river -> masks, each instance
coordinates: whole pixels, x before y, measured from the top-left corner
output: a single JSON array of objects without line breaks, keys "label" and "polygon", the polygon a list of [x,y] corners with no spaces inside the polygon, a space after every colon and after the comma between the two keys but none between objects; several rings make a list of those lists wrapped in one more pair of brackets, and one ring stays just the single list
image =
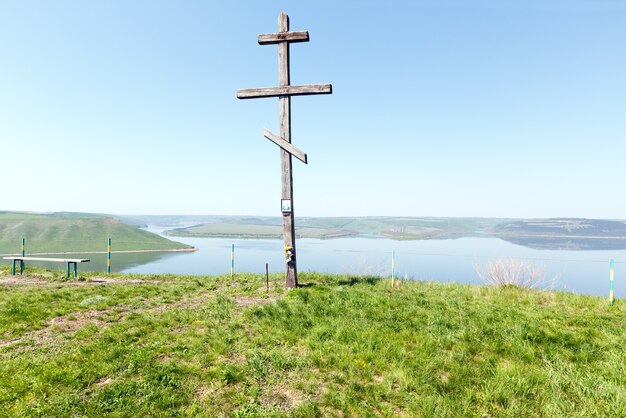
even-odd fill
[{"label": "river", "polygon": [[[609,261],[614,258],[616,263],[615,297],[626,296],[626,286],[622,285],[626,277],[626,250],[579,251],[534,249],[514,244],[495,238],[467,238],[440,240],[396,241],[387,239],[345,238],[331,240],[299,239],[297,245],[298,271],[314,271],[328,273],[344,273],[364,275],[390,276],[392,251],[395,255],[395,271],[397,277],[404,279],[483,284],[475,269],[484,267],[491,260],[514,258],[523,260],[544,270],[545,285],[555,289],[595,295],[608,295],[609,279]],[[121,270],[127,273],[168,273],[198,275],[216,275],[228,273],[230,269],[231,245],[235,244],[235,272],[264,273],[266,262],[271,273],[285,271],[281,240],[259,240],[168,237],[198,248],[195,253],[166,253],[140,264]],[[163,229],[149,228],[150,232],[161,233]]]}]

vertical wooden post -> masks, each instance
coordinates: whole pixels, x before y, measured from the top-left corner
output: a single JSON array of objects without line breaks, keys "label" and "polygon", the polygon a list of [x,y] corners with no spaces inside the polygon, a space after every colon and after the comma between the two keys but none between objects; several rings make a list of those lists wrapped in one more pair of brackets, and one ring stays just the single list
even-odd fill
[{"label": "vertical wooden post", "polygon": [[267,262],[265,266],[266,268],[266,291],[269,291],[269,275],[268,264]]},{"label": "vertical wooden post", "polygon": [[294,288],[298,286],[296,249],[295,238],[295,221],[293,195],[292,154],[307,164],[307,155],[292,144],[291,129],[291,95],[332,94],[332,84],[290,85],[290,42],[309,42],[309,36],[307,31],[289,31],[289,16],[282,11],[278,18],[278,33],[268,34],[259,34],[258,39],[259,45],[278,44],[279,54],[279,86],[237,90],[238,99],[248,99],[268,97],[279,97],[280,135],[275,135],[265,128],[264,136],[281,148],[281,189],[284,245],[286,261],[286,288]]},{"label": "vertical wooden post", "polygon": [[[283,234],[285,247],[290,247],[294,255],[296,254],[294,213],[293,190],[292,161],[291,154],[281,148],[281,167],[282,199],[287,199],[291,201],[291,212],[283,212]],[[280,117],[280,135],[287,143],[291,143],[291,97],[287,95],[279,97]],[[289,42],[282,42],[278,44],[279,60],[279,86],[290,86],[290,73]],[[286,288],[294,288],[298,286],[297,273],[297,257],[292,257],[291,261],[286,263]],[[281,12],[278,18],[279,33],[285,32],[289,32],[289,19],[287,13]]]}]

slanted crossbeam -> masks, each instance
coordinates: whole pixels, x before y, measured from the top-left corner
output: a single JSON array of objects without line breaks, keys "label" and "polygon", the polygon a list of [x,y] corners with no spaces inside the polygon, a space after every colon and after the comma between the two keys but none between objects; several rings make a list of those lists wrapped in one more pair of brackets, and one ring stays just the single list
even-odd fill
[{"label": "slanted crossbeam", "polygon": [[283,228],[286,262],[286,288],[292,288],[298,286],[296,260],[295,230],[293,196],[292,155],[307,164],[307,155],[291,143],[291,96],[322,94],[332,94],[332,84],[290,85],[289,44],[299,42],[309,42],[309,35],[307,31],[289,31],[289,18],[284,12],[279,15],[278,22],[278,33],[257,35],[259,45],[277,44],[279,52],[279,86],[237,90],[237,98],[244,99],[275,97],[279,97],[280,117],[280,136],[264,128],[264,136],[279,146],[281,150],[281,181],[282,185],[281,198],[281,208],[283,216]]},{"label": "slanted crossbeam", "polygon": [[268,139],[293,156],[294,156],[306,164],[308,164],[307,159],[307,155],[302,151],[288,142],[284,139],[274,134],[266,128],[264,128],[264,136]]}]

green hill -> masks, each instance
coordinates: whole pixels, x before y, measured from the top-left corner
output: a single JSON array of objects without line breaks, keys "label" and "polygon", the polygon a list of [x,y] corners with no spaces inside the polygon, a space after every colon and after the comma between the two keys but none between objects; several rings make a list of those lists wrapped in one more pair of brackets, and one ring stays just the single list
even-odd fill
[{"label": "green hill", "polygon": [[[164,232],[169,236],[192,237],[241,238],[264,239],[280,239],[283,235],[283,229],[282,225],[267,224],[241,223],[208,223],[185,228],[178,228]],[[345,237],[355,235],[349,231],[335,228],[296,227],[296,236],[299,238],[314,238],[323,239]]]},{"label": "green hill", "polygon": [[[296,235],[303,238],[331,238],[352,237],[385,238],[400,240],[448,239],[467,237],[496,237],[517,244],[541,249],[595,250],[626,249],[626,222],[617,220],[581,219],[564,218],[540,219],[464,218],[414,217],[303,217],[296,219]],[[224,238],[282,238],[282,220],[278,217],[211,216],[203,217],[188,217],[182,216],[154,217],[149,220],[158,223],[163,218],[170,222],[168,225],[196,225],[172,229],[164,233],[171,236],[182,236]],[[142,221],[144,217],[140,217],[135,221]]]},{"label": "green hill", "polygon": [[270,275],[270,291],[265,290],[265,276],[246,275],[211,277],[97,275],[86,273],[83,282],[65,281],[62,273],[32,272],[16,280],[0,267],[0,416],[17,417],[115,416],[248,417],[626,417],[626,370],[624,358],[626,305],[619,300],[611,307],[604,298],[557,292],[524,290],[516,287],[494,287],[405,281],[392,289],[389,280],[301,273],[302,288],[285,292],[283,274]]},{"label": "green hill", "polygon": [[21,238],[26,239],[26,253],[106,251],[108,238],[112,239],[114,251],[127,250],[153,250],[189,248],[187,245],[172,241],[157,235],[126,224],[115,218],[104,215],[69,213],[47,213],[43,214],[14,212],[0,212],[0,254],[14,254],[21,251]]},{"label": "green hill", "polygon": [[[482,235],[491,231],[501,221],[496,219],[462,218],[406,217],[304,217],[296,219],[296,233],[298,237],[309,238],[373,237],[388,238],[401,240],[414,239],[438,239]],[[165,234],[172,236],[180,236],[238,238],[282,238],[282,226],[281,219],[277,217],[224,217],[211,218],[208,222],[188,227],[172,229]],[[184,222],[183,217],[177,221]]]},{"label": "green hill", "polygon": [[537,219],[512,221],[498,225],[495,229],[495,235],[504,240],[520,245],[540,249],[587,250],[610,250],[626,248],[626,222],[613,220],[601,220],[570,218],[556,218],[552,219]]}]

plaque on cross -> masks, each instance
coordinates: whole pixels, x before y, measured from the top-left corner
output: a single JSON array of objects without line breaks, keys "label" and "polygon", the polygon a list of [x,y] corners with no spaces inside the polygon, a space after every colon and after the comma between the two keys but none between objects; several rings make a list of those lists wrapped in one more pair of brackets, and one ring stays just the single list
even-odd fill
[{"label": "plaque on cross", "polygon": [[273,97],[279,97],[280,121],[280,135],[276,135],[268,129],[264,129],[264,136],[280,147],[281,159],[281,174],[282,186],[281,207],[285,209],[284,202],[289,202],[289,210],[282,210],[283,220],[283,232],[285,248],[286,268],[286,288],[293,288],[298,286],[296,259],[295,228],[293,202],[292,155],[307,164],[307,156],[303,151],[291,144],[291,96],[322,94],[332,94],[332,84],[290,85],[290,71],[289,44],[299,42],[309,42],[309,35],[307,31],[290,31],[288,14],[281,12],[278,18],[278,33],[258,35],[258,41],[259,45],[277,44],[279,52],[279,86],[273,87],[242,89],[237,91],[237,98],[242,99]]}]

